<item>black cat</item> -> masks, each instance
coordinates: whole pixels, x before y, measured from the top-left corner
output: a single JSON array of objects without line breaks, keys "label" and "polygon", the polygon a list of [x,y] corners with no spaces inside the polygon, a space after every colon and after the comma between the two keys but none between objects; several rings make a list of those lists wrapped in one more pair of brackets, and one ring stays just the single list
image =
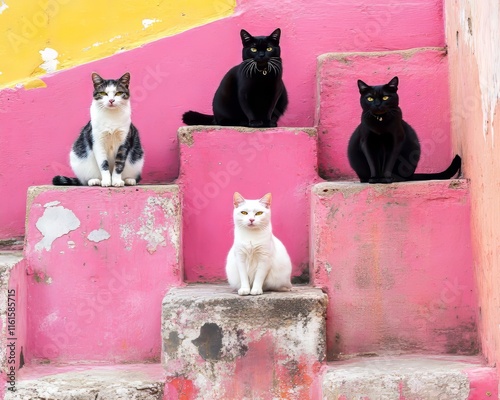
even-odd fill
[{"label": "black cat", "polygon": [[244,30],[240,32],[243,45],[243,62],[229,70],[222,80],[213,100],[213,115],[202,114],[194,111],[187,111],[182,118],[183,122],[188,125],[213,125],[259,127],[276,127],[278,119],[284,113],[288,103],[287,93],[282,78],[282,61],[280,57],[280,49],[279,42],[281,33],[280,29],[276,29],[270,36],[258,36],[254,37]]},{"label": "black cat", "polygon": [[461,157],[456,155],[451,164],[445,171],[439,173],[425,174],[418,174],[414,173],[420,158],[421,152],[419,141],[416,133],[412,127],[403,120],[397,92],[398,86],[398,78],[394,77],[388,84],[377,86],[370,86],[358,79],[358,84],[362,110],[361,123],[352,134],[348,146],[348,158],[351,166],[358,176],[361,182],[378,183],[391,183],[395,181],[408,181],[452,178],[461,168]]}]

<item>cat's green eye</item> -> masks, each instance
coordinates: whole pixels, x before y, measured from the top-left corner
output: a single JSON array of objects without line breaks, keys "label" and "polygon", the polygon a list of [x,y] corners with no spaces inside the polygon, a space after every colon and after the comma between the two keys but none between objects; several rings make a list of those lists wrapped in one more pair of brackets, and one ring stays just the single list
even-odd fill
[{"label": "cat's green eye", "polygon": [[263,214],[263,212],[262,211],[258,211],[258,213],[257,211],[255,215],[258,216]]},{"label": "cat's green eye", "polygon": [[374,101],[374,98],[370,96],[368,98],[367,96],[367,101],[372,102]]},{"label": "cat's green eye", "polygon": [[249,213],[245,211],[241,211],[241,214],[246,215]]},{"label": "cat's green eye", "polygon": [[271,47],[267,47],[267,49],[265,49],[269,52],[270,52],[274,49]]},{"label": "cat's green eye", "polygon": [[254,53],[257,52],[257,49],[253,47],[250,49],[252,53],[253,51]]},{"label": "cat's green eye", "polygon": [[124,94],[124,92],[116,92],[115,96],[116,94],[116,96],[120,96]]},{"label": "cat's green eye", "polygon": [[389,99],[389,96],[383,96],[382,99],[383,100],[385,101]]}]

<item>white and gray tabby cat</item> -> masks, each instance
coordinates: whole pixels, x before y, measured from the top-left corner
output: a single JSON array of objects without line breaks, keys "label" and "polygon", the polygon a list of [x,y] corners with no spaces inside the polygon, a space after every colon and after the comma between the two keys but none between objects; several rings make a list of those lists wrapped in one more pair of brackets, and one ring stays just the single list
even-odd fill
[{"label": "white and gray tabby cat", "polygon": [[62,176],[54,176],[53,185],[65,185],[114,186],[135,185],[139,182],[144,162],[144,153],[140,142],[138,130],[131,122],[131,111],[129,86],[130,80],[130,74],[126,73],[120,78],[116,80],[111,79],[107,80],[100,77],[97,73],[92,73],[92,79],[94,87],[93,100],[90,109],[91,119],[83,129],[74,144],[70,153],[70,164],[77,178],[70,178]]},{"label": "white and gray tabby cat", "polygon": [[266,291],[289,291],[292,285],[290,280],[292,267],[290,258],[285,247],[281,241],[273,235],[271,221],[271,193],[266,194],[259,200],[245,200],[240,194],[236,192],[233,199],[234,205],[233,217],[234,223],[234,243],[227,256],[226,273],[230,286],[238,290],[238,295],[259,295]]}]

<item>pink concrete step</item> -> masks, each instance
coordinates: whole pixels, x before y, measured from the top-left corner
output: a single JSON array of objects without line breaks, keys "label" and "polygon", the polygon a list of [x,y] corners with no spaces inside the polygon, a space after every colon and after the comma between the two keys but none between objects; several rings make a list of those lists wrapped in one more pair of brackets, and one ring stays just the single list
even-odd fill
[{"label": "pink concrete step", "polygon": [[21,252],[17,251],[0,251],[0,369],[0,398],[2,398],[6,389],[15,385],[17,375],[17,371],[23,362],[26,349],[26,285],[25,264]]},{"label": "pink concrete step", "polygon": [[169,399],[256,399],[267,400],[276,399],[305,400],[312,399],[319,383],[318,374],[325,359],[325,315],[327,299],[321,290],[308,287],[294,287],[292,291],[284,293],[269,292],[259,296],[240,296],[225,285],[198,284],[180,288],[173,288],[164,299],[162,316],[163,362],[167,376],[166,394]]},{"label": "pink concrete step", "polygon": [[318,58],[316,122],[318,133],[319,170],[322,177],[335,180],[357,178],[347,160],[347,146],[349,138],[360,122],[361,110],[357,80],[360,79],[369,85],[379,85],[387,83],[395,76],[399,77],[399,96],[404,118],[416,131],[421,143],[422,153],[417,172],[437,172],[445,169],[451,162],[450,106],[448,84],[448,61],[446,50],[442,48],[416,48],[399,51],[346,53],[327,53]]},{"label": "pink concrete step", "polygon": [[127,364],[123,365],[34,365],[23,367],[19,373],[15,392],[10,391],[1,399],[10,400],[108,400],[158,400],[169,399],[163,397],[164,383],[164,373],[160,364]]},{"label": "pink concrete step", "polygon": [[273,231],[286,246],[292,260],[294,277],[308,272],[309,255],[308,240],[310,185],[318,181],[317,169],[316,130],[312,128],[284,128],[262,129],[207,127],[181,127],[178,132],[180,147],[180,176],[178,180],[183,196],[183,232],[185,277],[190,282],[205,282],[225,280],[225,259],[233,241],[233,192],[240,192],[246,199],[259,199],[268,192],[272,193],[272,211]]},{"label": "pink concrete step", "polygon": [[160,330],[161,301],[168,289],[182,284],[181,245],[181,214],[179,190],[176,185],[164,186],[144,186],[120,188],[78,187],[59,187],[47,186],[30,188],[28,195],[26,239],[25,253],[28,277],[28,314],[27,361],[32,360],[65,362],[89,360],[112,362],[128,362],[159,361],[161,345]]},{"label": "pink concrete step", "polygon": [[480,348],[477,330],[477,308],[474,286],[470,231],[470,205],[468,183],[464,180],[451,180],[377,185],[343,182],[320,183],[314,186],[312,198],[311,248],[313,261],[311,273],[313,285],[324,289],[329,298],[327,327],[328,355],[330,360],[346,354],[360,354],[367,353],[388,354],[392,352],[448,354],[477,354]]},{"label": "pink concrete step", "polygon": [[415,400],[477,400],[498,399],[498,379],[495,368],[484,366],[484,361],[477,357],[441,356],[399,356],[401,357],[363,358],[329,363],[324,375],[322,384],[323,400],[390,400],[394,399]]}]

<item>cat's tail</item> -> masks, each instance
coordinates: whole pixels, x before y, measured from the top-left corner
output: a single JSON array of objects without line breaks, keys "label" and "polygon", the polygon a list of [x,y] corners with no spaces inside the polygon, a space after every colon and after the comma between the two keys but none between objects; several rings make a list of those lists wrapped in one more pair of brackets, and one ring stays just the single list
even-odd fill
[{"label": "cat's tail", "polygon": [[214,116],[212,115],[203,114],[198,112],[192,111],[188,111],[184,113],[182,117],[182,121],[187,125],[215,125]]},{"label": "cat's tail", "polygon": [[458,155],[456,155],[450,165],[447,169],[443,171],[438,173],[422,174],[414,174],[410,180],[416,181],[421,180],[440,180],[451,179],[456,174],[460,175],[461,169],[461,157]]},{"label": "cat's tail", "polygon": [[80,186],[82,185],[80,181],[76,178],[72,178],[63,176],[55,176],[52,181],[53,185],[66,186]]}]

